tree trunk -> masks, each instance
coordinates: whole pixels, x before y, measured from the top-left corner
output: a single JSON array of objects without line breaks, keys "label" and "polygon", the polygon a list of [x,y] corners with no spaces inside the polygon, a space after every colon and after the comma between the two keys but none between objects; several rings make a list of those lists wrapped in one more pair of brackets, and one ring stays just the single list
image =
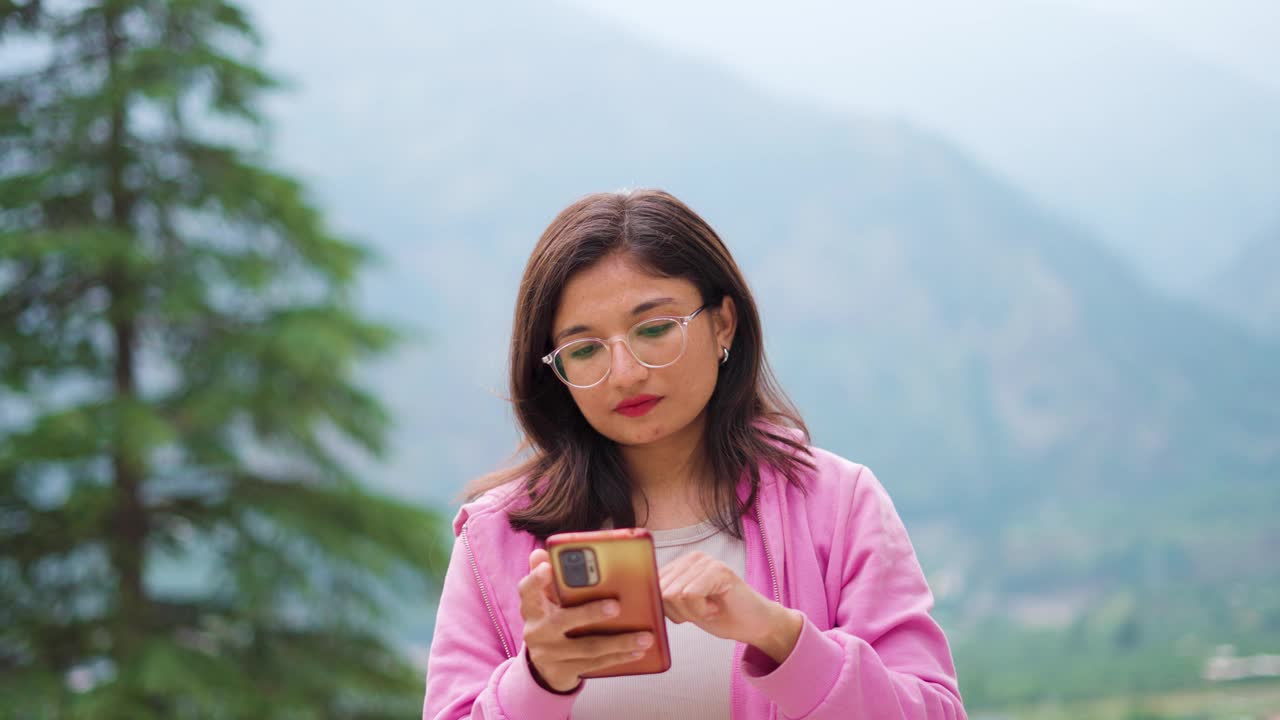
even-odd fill
[{"label": "tree trunk", "polygon": [[[117,658],[129,658],[145,634],[146,598],[143,584],[147,517],[142,501],[141,488],[145,471],[143,459],[126,443],[127,429],[123,421],[117,424],[112,457],[115,503],[108,532],[111,561],[119,583],[117,588],[119,633],[117,637]],[[129,401],[136,396],[136,350],[138,335],[135,322],[137,289],[132,286],[125,268],[118,265],[111,269],[105,283],[111,297],[110,314],[115,354],[113,391],[117,403]],[[127,162],[128,116],[127,99],[119,97],[111,111],[109,145],[107,149],[108,177],[113,225],[124,233],[132,229],[133,196],[123,181]],[[120,57],[126,46],[119,32],[117,11],[110,7],[104,11],[104,29],[108,60],[108,83],[116,82]]]}]

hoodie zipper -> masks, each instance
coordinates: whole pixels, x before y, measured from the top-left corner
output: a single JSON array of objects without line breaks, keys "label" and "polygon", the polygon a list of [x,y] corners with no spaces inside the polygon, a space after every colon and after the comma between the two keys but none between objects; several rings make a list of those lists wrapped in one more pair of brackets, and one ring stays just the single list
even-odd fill
[{"label": "hoodie zipper", "polygon": [[509,644],[498,622],[497,616],[491,603],[481,577],[477,563],[469,539],[467,525],[462,525],[461,538],[465,546],[474,576],[487,612],[501,642],[505,654],[508,659],[514,657]]},{"label": "hoodie zipper", "polygon": [[760,508],[760,503],[758,497],[755,503],[755,505],[757,519],[764,550],[770,573],[772,584],[773,594],[775,602],[781,603],[780,591],[775,568],[767,536],[765,532],[764,522]]}]

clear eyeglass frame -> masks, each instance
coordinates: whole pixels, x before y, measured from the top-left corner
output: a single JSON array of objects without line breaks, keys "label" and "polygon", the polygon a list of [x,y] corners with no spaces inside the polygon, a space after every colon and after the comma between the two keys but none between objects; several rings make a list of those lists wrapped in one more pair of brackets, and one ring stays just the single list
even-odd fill
[{"label": "clear eyeglass frame", "polygon": [[[621,340],[631,355],[639,364],[652,369],[667,367],[679,361],[687,350],[688,338],[687,327],[692,320],[706,309],[709,305],[703,305],[688,315],[680,316],[658,316],[647,318],[636,323],[625,334],[606,338],[589,337],[576,339],[563,344],[541,358],[542,362],[550,366],[556,377],[565,384],[573,388],[588,389],[599,385],[607,379],[612,370],[612,348],[617,341]],[[639,357],[630,343],[629,337],[640,326],[662,320],[675,321],[681,334],[681,348],[678,354],[669,362],[658,364],[647,363]],[[610,355],[610,361],[604,374],[599,380],[587,385],[581,385],[570,382],[560,371],[560,365],[555,361],[561,352],[588,342],[599,342]]]}]

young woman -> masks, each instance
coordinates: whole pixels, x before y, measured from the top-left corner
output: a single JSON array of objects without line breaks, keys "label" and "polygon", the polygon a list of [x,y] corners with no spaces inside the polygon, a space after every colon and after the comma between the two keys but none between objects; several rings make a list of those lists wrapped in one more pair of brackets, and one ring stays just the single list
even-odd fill
[{"label": "young woman", "polygon": [[[585,196],[558,214],[534,248],[519,288],[511,347],[511,390],[516,416],[531,452],[523,465],[478,482],[454,523],[457,539],[445,580],[428,666],[424,717],[541,719],[722,718],[952,719],[965,717],[947,641],[929,613],[933,600],[904,527],[879,481],[864,467],[809,445],[804,423],[776,385],[765,361],[759,315],[746,283],[723,242],[703,219],[674,197],[659,190]],[[565,632],[617,612],[611,600],[565,609],[556,605],[544,539],[552,533],[609,527],[648,527],[655,539],[673,665],[667,673],[582,680],[581,675],[635,658],[654,641],[649,634],[569,638]]]}]

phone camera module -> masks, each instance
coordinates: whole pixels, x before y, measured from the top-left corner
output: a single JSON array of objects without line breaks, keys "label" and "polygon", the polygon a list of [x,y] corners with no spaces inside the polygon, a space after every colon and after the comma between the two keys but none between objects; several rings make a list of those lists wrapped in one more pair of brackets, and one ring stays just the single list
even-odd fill
[{"label": "phone camera module", "polygon": [[587,548],[562,551],[559,555],[561,573],[564,583],[570,587],[585,587],[597,584],[600,580],[593,551]]}]

